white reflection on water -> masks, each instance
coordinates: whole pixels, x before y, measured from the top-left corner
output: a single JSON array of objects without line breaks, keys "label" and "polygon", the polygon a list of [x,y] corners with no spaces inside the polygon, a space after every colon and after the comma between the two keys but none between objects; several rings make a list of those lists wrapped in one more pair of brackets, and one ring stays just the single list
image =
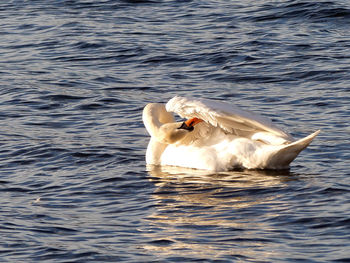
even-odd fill
[{"label": "white reflection on water", "polygon": [[[144,232],[146,238],[157,242],[151,242],[143,247],[152,253],[162,253],[162,257],[178,256],[181,249],[181,256],[187,257],[221,258],[233,255],[256,258],[278,257],[278,243],[273,244],[267,239],[275,229],[263,220],[256,220],[257,216],[267,218],[275,216],[273,209],[269,209],[269,205],[280,205],[278,190],[284,189],[288,181],[298,179],[288,171],[238,171],[218,173],[175,167],[166,167],[148,167],[150,178],[156,186],[153,196],[157,204],[155,211],[147,219],[150,229]],[[266,243],[269,242],[269,249],[265,249]],[[275,195],[273,189],[277,190]]]}]

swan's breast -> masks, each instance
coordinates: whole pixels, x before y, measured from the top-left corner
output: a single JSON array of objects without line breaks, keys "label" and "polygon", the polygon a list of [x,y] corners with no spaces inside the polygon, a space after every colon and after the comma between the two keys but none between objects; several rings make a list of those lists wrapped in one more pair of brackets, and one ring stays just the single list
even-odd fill
[{"label": "swan's breast", "polygon": [[173,165],[177,166],[188,167],[197,169],[216,170],[218,165],[217,154],[213,147],[198,147],[190,145],[169,145],[164,151],[161,158],[161,165]]}]

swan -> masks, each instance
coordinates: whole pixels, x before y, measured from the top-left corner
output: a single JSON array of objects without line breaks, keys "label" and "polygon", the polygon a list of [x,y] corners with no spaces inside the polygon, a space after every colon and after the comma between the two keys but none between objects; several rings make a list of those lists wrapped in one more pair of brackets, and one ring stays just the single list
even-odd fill
[{"label": "swan", "polygon": [[[319,133],[319,130],[302,139],[295,141],[290,134],[277,127],[267,118],[255,113],[241,109],[226,102],[176,96],[164,104],[158,103],[149,103],[144,107],[142,118],[147,131],[151,136],[146,153],[146,165],[160,165],[175,166],[214,171],[228,171],[236,168],[257,169],[287,169],[289,165],[298,155],[302,150],[306,148]],[[172,112],[187,120],[181,122],[176,122]]]}]

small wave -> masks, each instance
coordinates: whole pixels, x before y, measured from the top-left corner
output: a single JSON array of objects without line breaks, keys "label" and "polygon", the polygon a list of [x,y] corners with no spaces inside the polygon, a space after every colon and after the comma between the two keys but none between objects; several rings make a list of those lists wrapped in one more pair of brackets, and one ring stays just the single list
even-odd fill
[{"label": "small wave", "polygon": [[65,94],[51,94],[53,95],[49,95],[40,97],[40,99],[47,101],[47,100],[52,101],[64,102],[67,101],[76,101],[81,100],[89,98],[87,97],[77,96]]},{"label": "small wave", "polygon": [[279,20],[283,19],[296,20],[303,19],[309,20],[315,22],[321,22],[325,20],[323,19],[341,18],[343,23],[345,19],[350,19],[350,9],[338,6],[335,2],[309,2],[287,3],[278,6],[268,5],[259,10],[259,11],[267,13],[267,14],[260,16],[254,18],[256,22],[261,22]]}]

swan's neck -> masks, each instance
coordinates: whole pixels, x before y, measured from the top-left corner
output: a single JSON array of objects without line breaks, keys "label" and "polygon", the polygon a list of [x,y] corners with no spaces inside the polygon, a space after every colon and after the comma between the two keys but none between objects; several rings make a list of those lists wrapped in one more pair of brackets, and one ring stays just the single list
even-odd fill
[{"label": "swan's neck", "polygon": [[151,103],[147,105],[146,105],[143,111],[143,121],[146,128],[148,132],[152,137],[156,137],[159,130],[163,124],[167,123],[171,123],[175,122],[175,120],[172,114],[166,111],[165,107],[163,104],[155,103]]},{"label": "swan's neck", "polygon": [[146,153],[146,163],[149,164],[156,165],[160,165],[161,163],[161,157],[164,151],[168,145],[160,142],[155,139],[151,137],[151,138],[148,145]]},{"label": "swan's neck", "polygon": [[160,138],[160,131],[163,124],[170,123],[174,123],[175,120],[172,114],[166,111],[164,104],[152,103],[150,104],[146,105],[143,111],[143,121],[146,128],[151,137],[150,141],[147,148],[146,157],[146,163],[149,164],[159,165],[161,161],[161,156],[168,144],[161,142]]}]

